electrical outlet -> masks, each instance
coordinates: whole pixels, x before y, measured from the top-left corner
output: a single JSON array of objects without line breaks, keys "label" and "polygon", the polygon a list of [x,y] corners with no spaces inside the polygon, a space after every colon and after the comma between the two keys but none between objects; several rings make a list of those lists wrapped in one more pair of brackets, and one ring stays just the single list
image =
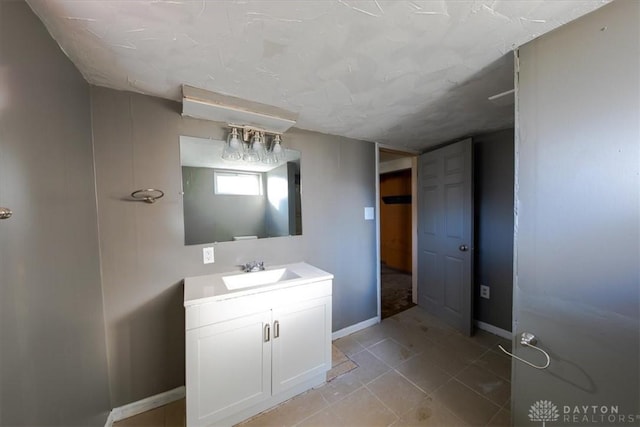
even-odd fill
[{"label": "electrical outlet", "polygon": [[204,248],[203,249],[203,263],[206,264],[214,263],[214,248],[212,247],[206,247]]},{"label": "electrical outlet", "polygon": [[480,288],[480,296],[483,298],[490,299],[490,287],[485,285],[481,285]]}]

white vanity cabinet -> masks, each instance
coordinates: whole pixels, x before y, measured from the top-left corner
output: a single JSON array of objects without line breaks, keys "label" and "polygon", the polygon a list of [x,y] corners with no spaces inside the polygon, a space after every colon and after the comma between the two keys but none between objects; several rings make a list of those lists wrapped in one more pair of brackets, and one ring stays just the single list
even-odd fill
[{"label": "white vanity cabinet", "polygon": [[206,326],[186,332],[186,345],[187,361],[186,365],[187,403],[187,417],[189,426],[213,424],[217,421],[241,411],[269,398],[271,394],[271,343],[260,339],[263,328],[271,322],[271,312],[264,312]]},{"label": "white vanity cabinet", "polygon": [[[299,272],[316,272],[315,280],[298,273],[299,279],[255,287],[254,292],[242,292],[241,296],[233,292],[220,292],[200,298],[188,298],[195,290],[186,288],[196,286],[205,276],[185,280],[186,336],[186,380],[187,426],[218,426],[231,425],[261,412],[308,389],[323,383],[331,366],[331,298],[332,276],[306,264],[295,264]],[[218,275],[211,275],[210,280],[216,280]]]},{"label": "white vanity cabinet", "polygon": [[297,304],[273,310],[274,325],[272,351],[272,393],[277,394],[283,392],[318,376],[324,376],[331,367],[331,297],[326,297],[301,302]]}]

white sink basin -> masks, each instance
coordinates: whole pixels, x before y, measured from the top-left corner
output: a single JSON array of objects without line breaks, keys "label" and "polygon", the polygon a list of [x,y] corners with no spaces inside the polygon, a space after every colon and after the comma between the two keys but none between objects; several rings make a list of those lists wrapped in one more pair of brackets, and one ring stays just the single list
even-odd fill
[{"label": "white sink basin", "polygon": [[214,301],[220,301],[260,293],[267,290],[272,290],[308,284],[333,279],[333,275],[303,262],[299,262],[271,267],[264,271],[248,273],[234,272],[224,272],[185,278],[184,283],[184,307],[195,306]]},{"label": "white sink basin", "polygon": [[231,275],[222,277],[223,282],[228,290],[235,290],[259,286],[275,284],[285,281],[300,278],[300,276],[287,268],[280,268],[276,269],[263,271]]}]

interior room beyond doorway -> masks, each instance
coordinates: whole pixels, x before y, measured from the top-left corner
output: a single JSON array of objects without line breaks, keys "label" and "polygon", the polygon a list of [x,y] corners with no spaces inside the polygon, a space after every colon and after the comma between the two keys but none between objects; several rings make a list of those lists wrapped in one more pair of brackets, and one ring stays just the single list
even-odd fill
[{"label": "interior room beyond doorway", "polygon": [[412,156],[406,153],[402,153],[380,149],[380,173],[379,177],[380,191],[380,252],[381,268],[380,272],[381,300],[381,317],[386,318],[414,306],[413,284],[412,279],[413,249],[413,221],[412,178]]}]

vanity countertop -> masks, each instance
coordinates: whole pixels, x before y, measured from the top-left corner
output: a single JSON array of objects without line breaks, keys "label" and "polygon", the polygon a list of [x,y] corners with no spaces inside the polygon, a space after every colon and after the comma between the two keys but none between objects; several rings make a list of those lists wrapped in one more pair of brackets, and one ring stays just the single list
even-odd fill
[{"label": "vanity countertop", "polygon": [[333,279],[333,275],[309,264],[301,262],[297,263],[266,267],[265,271],[270,271],[280,269],[286,269],[299,277],[267,284],[241,288],[233,290],[228,288],[223,279],[226,277],[242,275],[260,274],[262,272],[248,273],[234,271],[184,278],[184,306],[186,307],[194,305],[259,293],[293,286],[297,286],[320,281]]}]

